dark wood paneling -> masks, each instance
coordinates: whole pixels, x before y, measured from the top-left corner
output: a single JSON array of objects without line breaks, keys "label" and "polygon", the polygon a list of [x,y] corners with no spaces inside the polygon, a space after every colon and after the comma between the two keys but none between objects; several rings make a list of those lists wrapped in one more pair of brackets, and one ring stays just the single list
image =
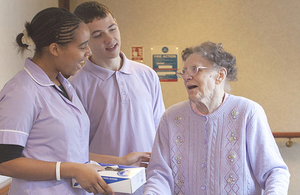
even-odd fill
[{"label": "dark wood paneling", "polygon": [[70,0],[58,0],[59,8],[63,8],[69,11],[70,11]]}]

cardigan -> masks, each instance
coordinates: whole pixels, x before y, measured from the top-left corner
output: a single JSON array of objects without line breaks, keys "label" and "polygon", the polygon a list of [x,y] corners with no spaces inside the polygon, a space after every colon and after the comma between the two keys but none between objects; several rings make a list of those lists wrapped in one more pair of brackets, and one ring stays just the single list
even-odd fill
[{"label": "cardigan", "polygon": [[147,172],[147,182],[144,189],[144,195],[174,194],[179,195],[194,195],[208,194],[212,195],[221,194],[236,194],[251,195],[262,194],[263,189],[265,194],[287,194],[290,175],[288,169],[281,156],[268,124],[267,118],[263,109],[260,105],[246,98],[229,95],[226,101],[215,111],[207,115],[198,115],[192,110],[190,101],[185,101],[177,104],[171,107],[164,113],[158,128]]}]

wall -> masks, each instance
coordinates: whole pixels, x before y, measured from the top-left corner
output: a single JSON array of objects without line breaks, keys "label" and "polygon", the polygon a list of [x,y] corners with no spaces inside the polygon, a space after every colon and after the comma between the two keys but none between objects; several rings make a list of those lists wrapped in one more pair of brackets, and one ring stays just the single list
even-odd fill
[{"label": "wall", "polygon": [[[215,42],[222,42],[225,49],[237,56],[238,81],[231,84],[231,93],[249,98],[261,104],[265,109],[272,131],[276,132],[287,131],[299,131],[300,121],[300,89],[300,68],[299,64],[300,58],[299,52],[300,48],[299,36],[300,32],[300,1],[296,0],[285,1],[275,0],[254,0],[250,1],[244,0],[163,0],[98,0],[109,7],[118,21],[122,36],[122,50],[129,57],[131,45],[143,45],[145,50],[145,58],[144,63],[152,67],[150,47],[154,45],[177,45],[180,51],[186,47],[196,45],[208,40]],[[293,139],[294,145],[290,148],[285,147],[286,138],[276,139],[282,155],[289,167],[292,176],[289,194],[298,194],[300,187],[297,183],[300,179],[300,171],[299,167],[300,157],[299,153],[300,149],[300,139]],[[172,83],[161,83],[166,107],[187,99],[187,95],[182,80]],[[71,11],[84,0],[71,0]]]},{"label": "wall", "polygon": [[[25,52],[23,56],[19,54],[15,43],[15,39],[17,35],[23,31],[25,22],[30,21],[37,12],[45,8],[50,7],[58,7],[58,1],[56,0],[0,0],[0,36],[1,40],[0,55],[0,64],[1,68],[0,75],[0,90],[8,80],[14,76],[17,72],[23,68],[25,58],[33,55],[33,52]],[[1,184],[8,180],[9,178],[0,175],[0,185],[2,188]]]},{"label": "wall", "polygon": [[0,56],[1,71],[0,72],[0,89],[2,89],[3,85],[19,71],[23,68],[25,58],[33,55],[33,52],[25,52],[24,55],[18,54],[17,45],[16,47],[15,40],[16,36],[23,31],[25,22],[30,21],[37,12],[45,8],[50,7],[58,7],[58,0],[42,0],[44,1],[36,0],[0,0],[0,35],[1,39]]}]

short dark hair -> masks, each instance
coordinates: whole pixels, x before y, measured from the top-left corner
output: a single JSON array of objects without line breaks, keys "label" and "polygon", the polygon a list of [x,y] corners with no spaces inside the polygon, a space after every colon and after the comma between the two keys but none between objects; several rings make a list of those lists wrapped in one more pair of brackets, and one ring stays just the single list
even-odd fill
[{"label": "short dark hair", "polygon": [[95,1],[87,1],[89,2],[85,2],[77,6],[75,10],[74,9],[74,14],[81,19],[84,23],[88,23],[92,22],[95,18],[100,19],[106,18],[108,14],[111,14],[113,18],[114,17],[111,11],[106,6]]},{"label": "short dark hair", "polygon": [[183,50],[181,54],[182,56],[183,61],[187,61],[186,60],[191,54],[195,53],[201,56],[205,59],[211,62],[215,65],[220,66],[226,68],[227,72],[227,78],[231,81],[236,81],[237,79],[236,74],[237,76],[237,69],[235,68],[236,62],[236,58],[231,54],[227,52],[223,49],[223,47],[222,43],[215,43],[208,41],[207,41],[198,46],[193,47],[189,47]]},{"label": "short dark hair", "polygon": [[[36,53],[42,52],[42,48],[48,46],[53,43],[56,43],[62,45],[72,42],[75,36],[75,31],[79,26],[82,22],[80,19],[70,12],[64,9],[59,8],[55,7],[50,7],[52,8],[47,8],[37,13],[30,23],[28,22],[25,23],[25,27],[27,31],[28,36],[32,39],[35,45],[36,49],[35,48]],[[16,41],[19,46],[21,51],[23,51],[28,48],[28,45],[22,43],[22,38],[24,35],[24,33],[20,33],[16,38]]]}]

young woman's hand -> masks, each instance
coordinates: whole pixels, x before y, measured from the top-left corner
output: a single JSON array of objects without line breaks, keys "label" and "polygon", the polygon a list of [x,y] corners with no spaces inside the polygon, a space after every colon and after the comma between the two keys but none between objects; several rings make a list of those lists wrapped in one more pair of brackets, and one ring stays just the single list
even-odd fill
[{"label": "young woman's hand", "polygon": [[75,173],[75,177],[74,177],[81,187],[87,191],[87,192],[97,194],[97,193],[108,194],[114,194],[113,190],[106,183],[102,178],[98,172],[98,171],[102,171],[105,169],[101,166],[96,164],[82,164],[77,168],[77,172]]}]

